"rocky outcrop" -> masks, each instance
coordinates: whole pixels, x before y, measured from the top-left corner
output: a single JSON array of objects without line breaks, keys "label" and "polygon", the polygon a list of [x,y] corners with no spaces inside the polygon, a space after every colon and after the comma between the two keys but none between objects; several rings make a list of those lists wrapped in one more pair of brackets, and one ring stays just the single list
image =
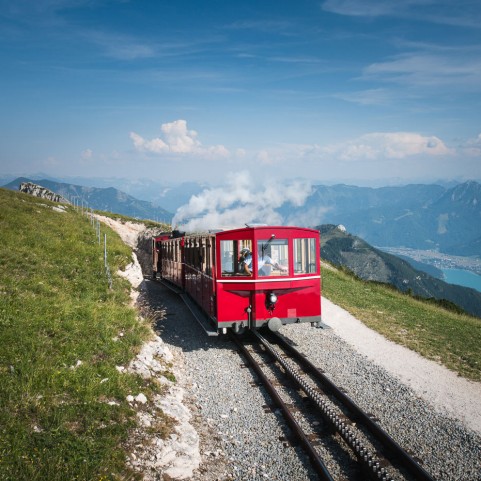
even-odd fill
[{"label": "rocky outcrop", "polygon": [[38,197],[46,199],[52,201],[60,203],[64,203],[69,204],[70,202],[66,199],[60,195],[46,188],[36,184],[29,182],[22,182],[19,187],[19,191]]}]

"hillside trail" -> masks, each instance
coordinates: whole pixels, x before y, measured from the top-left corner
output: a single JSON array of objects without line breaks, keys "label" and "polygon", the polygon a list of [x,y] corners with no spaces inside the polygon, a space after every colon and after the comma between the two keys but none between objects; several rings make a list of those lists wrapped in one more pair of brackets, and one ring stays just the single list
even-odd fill
[{"label": "hillside trail", "polygon": [[[481,383],[468,380],[459,376],[454,372],[435,362],[424,358],[415,352],[388,340],[381,335],[369,328],[345,310],[323,297],[322,301],[323,319],[335,333],[359,352],[413,389],[418,396],[428,402],[440,413],[458,420],[469,429],[481,434]],[[122,223],[105,217],[107,223],[114,229],[127,244],[135,248],[137,236],[144,230],[142,224]]]}]

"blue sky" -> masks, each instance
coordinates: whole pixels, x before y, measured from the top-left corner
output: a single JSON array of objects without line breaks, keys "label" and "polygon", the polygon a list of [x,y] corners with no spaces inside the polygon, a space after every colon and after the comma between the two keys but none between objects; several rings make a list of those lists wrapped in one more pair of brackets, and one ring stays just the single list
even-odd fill
[{"label": "blue sky", "polygon": [[219,183],[249,173],[248,182],[261,183],[307,178],[320,183],[341,182],[360,185],[376,185],[456,179],[481,179],[481,3],[477,0],[441,1],[419,0],[390,1],[354,0],[244,0],[240,3],[226,0],[0,0],[0,54],[2,69],[0,77],[0,174],[30,174],[41,172],[56,176],[149,178],[166,182],[197,180]]}]

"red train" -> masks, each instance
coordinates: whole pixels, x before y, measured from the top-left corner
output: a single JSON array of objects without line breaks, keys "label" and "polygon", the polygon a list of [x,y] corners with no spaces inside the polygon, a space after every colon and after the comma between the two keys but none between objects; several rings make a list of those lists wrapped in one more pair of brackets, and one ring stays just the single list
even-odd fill
[{"label": "red train", "polygon": [[177,232],[161,234],[153,239],[153,279],[159,278],[180,293],[209,333],[215,335],[220,331],[225,333],[229,327],[238,333],[246,329],[256,329],[267,325],[272,330],[277,331],[283,324],[309,322],[316,327],[322,327],[321,314],[320,237],[318,230],[305,228],[276,226],[249,226],[244,228],[201,235],[187,235]]}]

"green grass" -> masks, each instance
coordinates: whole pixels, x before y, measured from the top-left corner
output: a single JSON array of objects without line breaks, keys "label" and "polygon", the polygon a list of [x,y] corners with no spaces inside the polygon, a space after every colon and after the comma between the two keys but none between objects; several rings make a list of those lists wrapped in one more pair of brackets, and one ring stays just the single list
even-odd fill
[{"label": "green grass", "polygon": [[[52,210],[53,203],[0,188],[0,473],[0,480],[96,480],[137,479],[125,466],[125,453],[122,447],[135,420],[135,413],[126,401],[126,395],[144,392],[148,397],[158,388],[131,374],[120,374],[115,366],[126,366],[151,332],[148,325],[139,321],[137,311],[129,305],[130,284],[114,274],[112,289],[108,288],[104,267],[103,250],[88,219],[70,207],[63,214]],[[131,262],[131,251],[112,230],[101,228],[107,235],[108,261],[112,274]],[[113,400],[118,405],[108,405]]]},{"label": "green grass", "polygon": [[[365,324],[396,343],[403,345],[417,352],[423,356],[441,363],[462,376],[472,380],[481,381],[481,319],[447,310],[431,303],[415,299],[383,284],[362,281],[347,273],[325,267],[322,274],[323,280],[323,296],[344,308]],[[324,319],[327,324],[330,320]]]}]

